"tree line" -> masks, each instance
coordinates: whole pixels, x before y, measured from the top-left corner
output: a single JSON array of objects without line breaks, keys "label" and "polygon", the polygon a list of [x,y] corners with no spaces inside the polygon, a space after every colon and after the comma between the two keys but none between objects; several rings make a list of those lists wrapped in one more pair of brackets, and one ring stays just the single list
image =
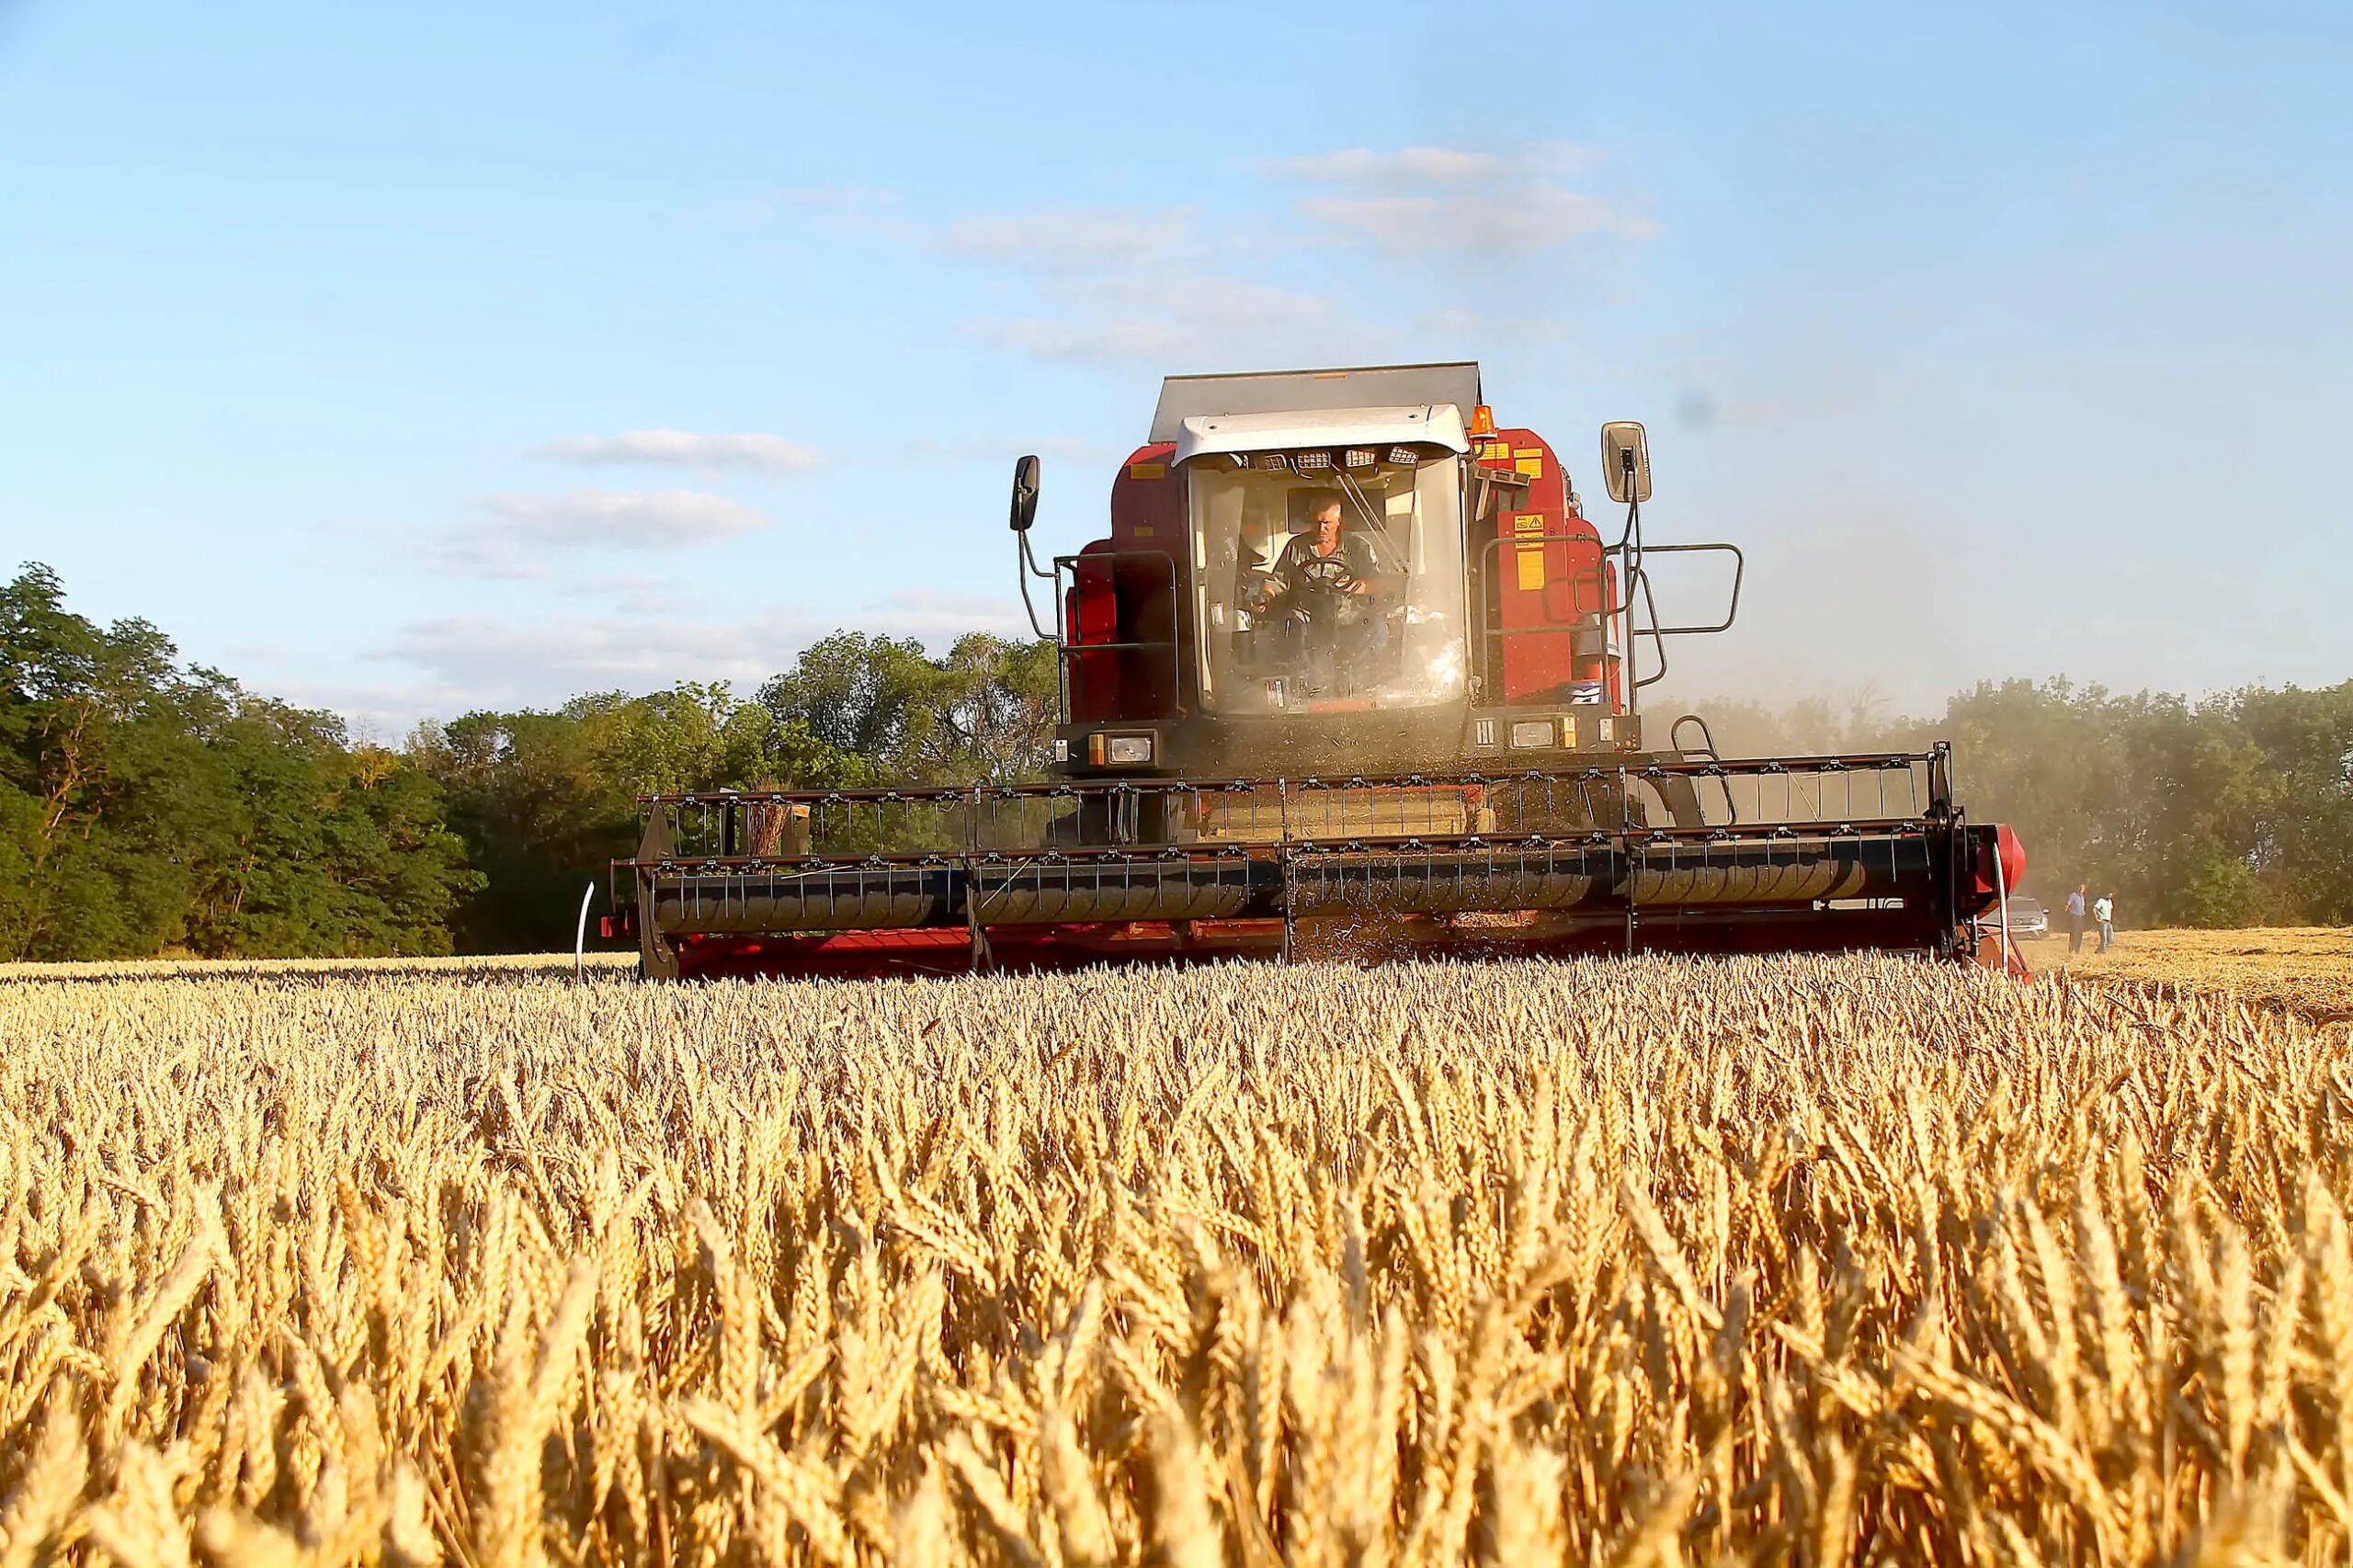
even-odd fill
[{"label": "tree line", "polygon": [[[0,589],[0,961],[149,956],[352,956],[539,950],[567,945],[582,886],[634,845],[640,793],[733,788],[787,789],[1033,778],[1044,772],[1056,715],[1052,649],[972,632],[935,657],[917,642],[845,631],[816,642],[748,698],[711,683],[581,696],[551,710],[480,711],[422,725],[397,746],[351,737],[341,719],[251,692],[222,672],[183,662],[167,635],[143,619],[97,625],[69,609],[57,574],[35,564]],[[2353,924],[2353,681],[2320,690],[2247,688],[2203,699],[2111,692],[2055,680],[1986,684],[1957,695],[1935,719],[1895,717],[1872,705],[1703,703],[1725,756],[1916,747],[1940,736],[1955,743],[1959,794],[1976,819],[2010,822],[2029,846],[2029,890],[2054,903],[2078,881],[2115,894],[2132,925]]]},{"label": "tree line", "polygon": [[1747,701],[1702,704],[1724,756],[1924,749],[1937,738],[1952,743],[1956,797],[1973,820],[2006,822],[2022,837],[2029,869],[2022,888],[2056,908],[2077,884],[2116,897],[2120,921],[2136,926],[2353,925],[2353,679],[2319,689],[2247,687],[2200,699],[2150,692],[2125,694],[2057,678],[1983,683],[1952,697],[1936,718],[1893,716],[1873,702],[1801,701],[1779,709]]},{"label": "tree line", "polygon": [[329,957],[541,950],[569,946],[583,885],[635,846],[638,794],[693,790],[858,787],[902,780],[1018,779],[1040,775],[1050,752],[1056,691],[1051,649],[972,632],[935,658],[917,641],[844,631],[817,642],[747,699],[719,685],[683,683],[651,694],[591,693],[551,710],[479,711],[421,725],[398,746],[353,740],[339,717],[257,696],[220,672],[182,663],[169,637],[143,619],[100,626],[69,610],[56,574],[33,564],[0,589],[0,961],[166,955]]}]

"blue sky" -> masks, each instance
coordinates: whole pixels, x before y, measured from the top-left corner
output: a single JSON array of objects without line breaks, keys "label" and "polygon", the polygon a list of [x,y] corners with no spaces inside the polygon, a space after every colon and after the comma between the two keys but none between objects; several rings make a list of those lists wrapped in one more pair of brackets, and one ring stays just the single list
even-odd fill
[{"label": "blue sky", "polygon": [[837,624],[924,634],[1018,624],[1002,495],[1012,456],[1046,455],[1041,538],[1064,550],[1099,531],[1109,479],[1169,372],[1475,357],[1502,417],[1545,429],[1577,469],[1604,418],[1646,420],[1658,479],[1652,537],[1736,540],[1752,563],[1739,629],[1677,650],[1682,692],[1875,694],[1916,707],[1984,676],[2048,675],[2187,690],[2353,676],[2346,423],[2353,412],[2353,7],[2331,5],[1649,7],[1096,6],[170,6],[0,0],[0,534],[12,559],[48,561],[86,614],[153,619],[194,657],[392,735],[420,716],[705,676],[752,684]]}]

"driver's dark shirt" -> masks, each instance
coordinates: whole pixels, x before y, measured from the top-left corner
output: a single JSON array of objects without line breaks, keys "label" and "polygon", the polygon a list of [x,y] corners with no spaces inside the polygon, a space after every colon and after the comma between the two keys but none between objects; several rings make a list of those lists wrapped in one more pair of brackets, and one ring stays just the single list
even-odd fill
[{"label": "driver's dark shirt", "polygon": [[[1306,579],[1307,562],[1318,559],[1316,532],[1312,531],[1292,537],[1283,550],[1273,571],[1287,594],[1298,592]],[[1368,583],[1380,574],[1375,552],[1369,541],[1358,532],[1343,530],[1330,558],[1339,561],[1352,577]]]}]

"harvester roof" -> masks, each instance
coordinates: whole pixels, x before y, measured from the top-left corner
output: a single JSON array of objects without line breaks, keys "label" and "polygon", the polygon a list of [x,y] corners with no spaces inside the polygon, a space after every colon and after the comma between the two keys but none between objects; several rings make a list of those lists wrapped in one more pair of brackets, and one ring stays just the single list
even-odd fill
[{"label": "harvester roof", "polygon": [[1475,362],[1165,377],[1149,437],[1153,443],[1179,441],[1186,422],[1196,417],[1317,413],[1450,405],[1458,411],[1458,421],[1482,403],[1479,368]]},{"label": "harvester roof", "polygon": [[1199,415],[1184,419],[1175,439],[1177,464],[1203,455],[1291,450],[1319,447],[1438,447],[1459,454],[1469,449],[1461,414],[1452,403],[1433,405],[1334,409],[1322,411]]}]

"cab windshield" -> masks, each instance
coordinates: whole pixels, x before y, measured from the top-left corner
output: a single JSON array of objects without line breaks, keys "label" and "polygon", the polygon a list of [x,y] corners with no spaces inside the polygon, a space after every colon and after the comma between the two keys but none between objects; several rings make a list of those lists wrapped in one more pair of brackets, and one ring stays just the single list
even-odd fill
[{"label": "cab windshield", "polygon": [[1205,710],[1229,714],[1274,714],[1442,704],[1465,692],[1464,585],[1459,460],[1450,455],[1350,469],[1301,464],[1297,455],[1201,458],[1188,466],[1199,679]]}]

